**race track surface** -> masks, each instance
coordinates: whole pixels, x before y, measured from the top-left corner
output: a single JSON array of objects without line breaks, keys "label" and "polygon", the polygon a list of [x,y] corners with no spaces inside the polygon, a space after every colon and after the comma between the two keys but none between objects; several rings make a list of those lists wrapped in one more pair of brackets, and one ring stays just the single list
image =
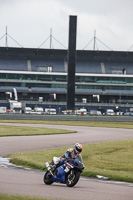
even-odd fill
[{"label": "race track surface", "polygon": [[[77,199],[82,200],[133,200],[133,184],[126,185],[126,184],[111,183],[107,181],[98,182],[98,181],[91,179],[85,179],[81,178],[76,186],[72,188],[68,188],[66,185],[55,183],[49,187],[43,183],[43,172],[36,172],[17,169],[7,168],[0,166],[0,194],[10,194],[21,195],[50,198],[54,199],[73,200]],[[13,124],[11,125],[20,126],[33,126],[37,127],[38,126],[53,128],[61,128],[71,130],[77,130],[77,133],[60,135],[35,136],[3,137],[0,138],[0,156],[4,156],[10,153],[38,150],[50,148],[54,148],[64,146],[68,146],[72,145],[77,142],[84,144],[97,142],[118,140],[129,139],[133,138],[133,130],[129,129],[102,128],[94,127],[68,126],[60,125],[56,125],[18,124]]]}]

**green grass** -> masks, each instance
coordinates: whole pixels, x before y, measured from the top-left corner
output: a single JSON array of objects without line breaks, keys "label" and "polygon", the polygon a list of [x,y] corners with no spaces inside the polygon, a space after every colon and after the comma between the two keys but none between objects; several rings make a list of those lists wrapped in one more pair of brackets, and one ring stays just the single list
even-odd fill
[{"label": "green grass", "polygon": [[133,122],[104,122],[100,121],[102,122],[96,121],[97,122],[87,121],[43,121],[35,120],[37,121],[31,120],[0,120],[1,123],[28,123],[33,124],[31,123],[36,124],[49,124],[64,125],[81,126],[99,127],[103,127],[118,128],[124,128],[133,129]]},{"label": "green grass", "polygon": [[[95,177],[98,174],[111,178],[109,179],[122,181],[133,182],[133,140],[127,140],[123,141],[117,141],[113,142],[99,143],[84,145],[84,149],[82,154],[84,163],[86,167],[82,175],[91,177]],[[60,156],[65,152],[68,147],[63,147],[65,148],[52,149],[41,151],[34,152],[18,153],[10,155],[8,156],[12,158],[12,162],[16,164],[39,169],[45,169],[44,162],[52,160],[53,156]],[[0,120],[0,122],[28,123],[45,124],[69,125],[90,126],[100,127],[123,128],[133,128],[133,122],[98,122],[74,121],[70,122],[66,121],[43,121],[21,120]],[[8,126],[0,125],[0,136],[24,135],[56,134],[69,133],[71,131],[57,129],[53,129],[37,127],[24,127]]]},{"label": "green grass", "polygon": [[[83,158],[83,161],[85,165],[85,169],[83,173],[82,174],[83,176],[94,177],[98,174],[109,177],[110,179],[114,180],[130,182],[133,182],[133,141],[132,139],[130,140],[126,140],[111,142],[97,143],[93,144],[83,145],[83,150],[82,154]],[[49,162],[52,160],[53,156],[57,156],[57,157],[61,155],[66,151],[68,147],[62,147],[64,148],[52,149],[51,149],[40,151],[29,152],[12,154],[7,156],[11,158],[11,162],[15,163],[16,164],[34,168],[41,169],[41,170],[45,169],[44,163],[47,161]]]},{"label": "green grass", "polygon": [[0,200],[50,200],[52,199],[42,198],[30,197],[26,196],[22,196],[8,195],[0,194]]},{"label": "green grass", "polygon": [[45,135],[58,134],[62,134],[73,133],[77,131],[73,131],[62,129],[54,129],[50,128],[36,127],[32,127],[14,126],[0,125],[0,137],[9,136],[22,136],[37,135]]}]

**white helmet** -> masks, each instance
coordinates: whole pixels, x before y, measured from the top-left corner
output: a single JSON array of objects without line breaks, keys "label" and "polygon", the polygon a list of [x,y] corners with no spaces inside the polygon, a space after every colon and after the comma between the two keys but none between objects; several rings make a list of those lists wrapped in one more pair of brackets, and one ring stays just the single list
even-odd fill
[{"label": "white helmet", "polygon": [[82,145],[78,143],[77,142],[74,146],[74,150],[76,154],[80,154],[82,151]]}]

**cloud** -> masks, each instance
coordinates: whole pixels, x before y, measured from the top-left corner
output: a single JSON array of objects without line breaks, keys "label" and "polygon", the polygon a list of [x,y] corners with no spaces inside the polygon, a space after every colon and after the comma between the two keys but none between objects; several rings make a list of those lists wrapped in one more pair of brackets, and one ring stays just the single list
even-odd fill
[{"label": "cloud", "polygon": [[[36,48],[42,44],[50,35],[50,30],[52,27],[52,35],[65,46],[68,47],[68,37],[69,19],[69,15],[77,15],[77,49],[83,49],[86,44],[94,37],[94,30],[96,30],[96,37],[106,44],[112,49],[117,50],[127,50],[133,43],[133,30],[132,26],[133,22],[133,11],[132,13],[133,1],[131,0],[98,0],[81,0],[78,1],[76,0],[23,0],[5,0],[0,2],[1,9],[0,16],[1,21],[0,26],[0,38],[5,32],[5,27],[8,26],[8,33],[24,47],[32,47]],[[62,48],[58,42],[53,39],[53,48]],[[45,48],[49,48],[49,40],[41,47]],[[8,41],[9,45],[15,45],[13,41],[9,37]],[[5,44],[4,38],[0,42],[0,46]],[[100,44],[99,43],[99,48],[107,49]],[[93,47],[92,44],[88,49]]]}]

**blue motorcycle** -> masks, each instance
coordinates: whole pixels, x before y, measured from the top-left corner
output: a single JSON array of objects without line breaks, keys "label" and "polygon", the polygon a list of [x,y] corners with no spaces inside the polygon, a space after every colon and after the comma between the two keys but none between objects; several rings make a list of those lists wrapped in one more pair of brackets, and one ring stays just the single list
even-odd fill
[{"label": "blue motorcycle", "polygon": [[[55,169],[54,166],[49,165],[49,164],[47,161],[45,164],[48,170],[45,174],[43,179],[45,184],[50,185],[55,182],[66,184],[68,187],[72,187],[76,185],[79,180],[81,172],[83,171],[84,167],[84,165],[82,161],[82,157],[80,155],[76,155],[74,159],[67,159],[64,164]],[[59,159],[58,161],[59,158],[55,157],[53,158],[53,162],[54,164],[58,163]]]}]

